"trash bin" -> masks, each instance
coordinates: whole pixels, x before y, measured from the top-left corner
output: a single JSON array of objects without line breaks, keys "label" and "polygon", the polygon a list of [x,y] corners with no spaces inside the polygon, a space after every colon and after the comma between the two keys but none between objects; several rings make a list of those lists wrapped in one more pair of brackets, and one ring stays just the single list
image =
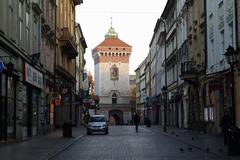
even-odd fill
[{"label": "trash bin", "polygon": [[147,127],[151,127],[151,120],[147,120]]},{"label": "trash bin", "polygon": [[228,134],[227,132],[228,136],[228,155],[240,155],[240,129],[237,127],[232,127],[228,129]]},{"label": "trash bin", "polygon": [[72,125],[71,121],[66,121],[65,123],[64,121],[63,128],[63,137],[72,137]]}]

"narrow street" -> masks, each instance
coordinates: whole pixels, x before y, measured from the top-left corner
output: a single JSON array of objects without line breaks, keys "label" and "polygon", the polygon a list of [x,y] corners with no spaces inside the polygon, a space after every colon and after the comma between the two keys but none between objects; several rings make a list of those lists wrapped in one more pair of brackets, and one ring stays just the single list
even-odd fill
[{"label": "narrow street", "polygon": [[64,151],[53,157],[53,159],[60,160],[78,160],[82,159],[87,160],[96,160],[94,159],[103,160],[107,159],[110,160],[147,160],[187,160],[217,160],[224,159],[214,154],[204,151],[182,142],[177,140],[158,131],[151,128],[147,128],[144,126],[140,126],[139,133],[135,133],[134,126],[110,126],[109,131],[109,135],[94,134],[94,135],[85,136],[80,139],[75,143]]}]

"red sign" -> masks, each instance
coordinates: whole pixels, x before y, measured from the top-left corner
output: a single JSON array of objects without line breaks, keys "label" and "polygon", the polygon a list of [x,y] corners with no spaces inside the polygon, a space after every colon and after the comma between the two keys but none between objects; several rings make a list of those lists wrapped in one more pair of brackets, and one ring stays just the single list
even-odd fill
[{"label": "red sign", "polygon": [[61,102],[61,99],[60,98],[56,98],[55,101],[55,106],[60,106]]}]

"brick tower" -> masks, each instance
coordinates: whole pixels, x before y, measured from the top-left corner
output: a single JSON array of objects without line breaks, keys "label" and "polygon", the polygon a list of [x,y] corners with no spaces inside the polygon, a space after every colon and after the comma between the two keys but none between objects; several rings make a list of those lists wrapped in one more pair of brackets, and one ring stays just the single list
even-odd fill
[{"label": "brick tower", "polygon": [[118,38],[118,34],[115,31],[111,23],[111,26],[108,31],[105,35],[105,39],[98,45],[92,50],[92,56],[94,60],[94,70],[95,90],[95,94],[98,95],[100,100],[99,105],[100,109],[98,110],[98,114],[105,114],[108,119],[109,119],[110,123],[119,125],[127,123],[132,120],[132,107],[135,107],[130,105],[129,90],[129,59],[132,51],[132,47]]}]

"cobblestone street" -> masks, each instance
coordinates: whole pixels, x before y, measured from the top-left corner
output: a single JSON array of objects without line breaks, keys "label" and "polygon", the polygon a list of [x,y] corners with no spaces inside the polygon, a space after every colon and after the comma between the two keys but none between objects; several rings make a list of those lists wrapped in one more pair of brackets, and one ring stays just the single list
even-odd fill
[{"label": "cobblestone street", "polygon": [[93,134],[95,135],[85,136],[75,143],[70,147],[63,152],[55,156],[53,159],[60,160],[78,160],[82,159],[87,160],[96,160],[94,159],[103,160],[140,160],[155,160],[159,159],[164,160],[204,160],[208,159],[211,160],[215,160],[225,159],[225,158],[212,153],[210,153],[177,140],[176,139],[156,131],[156,129],[147,128],[141,125],[139,133],[135,133],[134,126],[110,126],[109,135]]}]

